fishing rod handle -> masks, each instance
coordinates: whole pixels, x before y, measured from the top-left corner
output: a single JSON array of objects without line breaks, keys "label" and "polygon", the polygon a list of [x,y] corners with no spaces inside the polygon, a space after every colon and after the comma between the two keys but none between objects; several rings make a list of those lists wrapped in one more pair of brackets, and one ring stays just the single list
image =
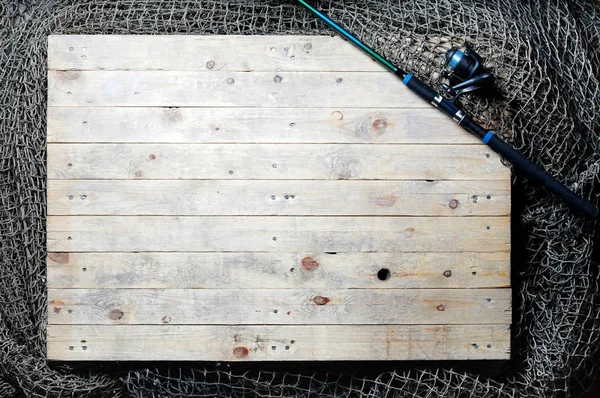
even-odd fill
[{"label": "fishing rod handle", "polygon": [[479,138],[493,150],[523,172],[529,177],[538,181],[562,199],[575,210],[592,219],[596,219],[598,215],[598,210],[588,202],[578,196],[557,180],[506,143],[492,132],[485,129],[474,121],[468,114],[459,108],[452,102],[444,98],[427,85],[411,74],[407,74],[402,78],[405,85],[423,99],[428,102],[453,119],[462,127]]}]

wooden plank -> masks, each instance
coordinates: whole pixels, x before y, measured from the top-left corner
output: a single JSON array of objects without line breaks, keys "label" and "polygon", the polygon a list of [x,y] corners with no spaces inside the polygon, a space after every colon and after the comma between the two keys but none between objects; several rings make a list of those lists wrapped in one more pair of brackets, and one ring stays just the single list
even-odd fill
[{"label": "wooden plank", "polygon": [[250,36],[223,35],[207,36],[177,35],[159,36],[129,35],[50,35],[48,39],[48,68],[54,70],[74,69],[81,70],[174,70],[217,71],[380,71],[384,69],[353,46],[338,37],[320,36],[292,36],[288,35]]},{"label": "wooden plank", "polygon": [[49,252],[142,251],[212,251],[283,252],[432,252],[491,252],[506,251],[510,250],[509,217],[504,217],[327,217],[263,217],[257,216],[239,217],[215,216],[209,217],[179,216],[48,216],[47,227]]},{"label": "wooden plank", "polygon": [[420,179],[443,180],[509,180],[510,170],[500,162],[500,157],[485,146],[475,145],[378,145],[310,144],[49,144],[47,157],[48,169],[48,179],[273,179],[383,179],[406,180]]},{"label": "wooden plank", "polygon": [[354,325],[350,327],[333,325],[303,326],[243,326],[113,325],[109,326],[93,325],[48,325],[48,359],[53,360],[185,360],[233,361],[345,360],[387,360],[510,359],[510,329],[505,325],[417,325]]},{"label": "wooden plank", "polygon": [[510,212],[510,181],[441,181],[434,183],[423,181],[301,181],[187,180],[137,180],[104,181],[92,180],[49,180],[48,185],[48,215],[348,215],[489,216],[507,216]]},{"label": "wooden plank", "polygon": [[[48,253],[48,288],[150,288],[161,289],[184,288],[214,289],[249,288],[258,289],[313,288],[465,288],[510,287],[510,257],[508,252],[484,253],[340,253],[336,254],[310,253],[112,253]],[[389,270],[389,275],[381,270]]]},{"label": "wooden plank", "polygon": [[219,108],[127,107],[123,108],[107,107],[48,107],[48,142],[88,142],[209,143],[388,143],[429,144],[434,143],[450,145],[461,144],[471,144],[484,145],[480,140],[465,131],[436,109],[369,108]]},{"label": "wooden plank", "polygon": [[235,289],[228,289],[48,289],[49,300],[48,323],[53,324],[254,324],[262,325],[271,324],[411,324],[415,325],[434,324],[509,324],[511,320],[511,289],[259,289]]},{"label": "wooden plank", "polygon": [[429,108],[428,104],[407,89],[396,76],[388,72],[217,72],[210,73],[166,71],[48,71],[48,106],[176,106],[277,108],[282,107],[307,108],[332,107],[374,107]]}]

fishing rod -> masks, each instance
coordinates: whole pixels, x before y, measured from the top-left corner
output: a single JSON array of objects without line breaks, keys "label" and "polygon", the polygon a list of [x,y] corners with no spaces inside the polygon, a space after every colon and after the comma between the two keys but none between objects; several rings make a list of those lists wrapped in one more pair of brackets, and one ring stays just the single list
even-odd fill
[{"label": "fishing rod", "polygon": [[477,124],[468,113],[457,106],[456,102],[461,95],[493,86],[493,76],[487,72],[482,72],[483,64],[478,55],[467,45],[464,52],[457,49],[450,50],[446,55],[448,69],[443,72],[450,81],[450,85],[444,83],[443,87],[447,94],[452,95],[453,99],[447,99],[410,73],[404,71],[365,44],[332,20],[326,15],[310,5],[304,0],[296,0],[303,6],[338,33],[367,54],[374,60],[401,79],[406,86],[420,97],[451,118],[463,128],[480,139],[493,150],[522,171],[529,177],[536,180],[544,185],[575,210],[592,219],[596,219],[598,215],[598,210],[588,202],[578,196],[542,169],[530,161],[492,132]]}]

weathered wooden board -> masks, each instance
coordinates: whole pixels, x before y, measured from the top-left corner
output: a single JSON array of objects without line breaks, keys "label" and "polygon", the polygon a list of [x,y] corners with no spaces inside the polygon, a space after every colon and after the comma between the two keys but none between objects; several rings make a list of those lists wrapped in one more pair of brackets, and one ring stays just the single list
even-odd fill
[{"label": "weathered wooden board", "polygon": [[[510,286],[509,257],[507,252],[480,253],[470,252],[444,253],[431,252],[427,253],[299,253],[171,253],[153,252],[133,253],[129,252],[71,253],[54,252],[48,255],[48,283],[50,287],[66,289],[76,288],[99,289],[109,286],[113,288],[142,288],[165,289],[179,288],[224,289],[238,286],[250,289],[291,288],[375,288],[379,289],[416,288],[505,288]],[[377,276],[381,270],[390,270],[389,279],[380,280]]]},{"label": "weathered wooden board", "polygon": [[216,361],[329,360],[506,359],[510,357],[511,292],[510,287],[510,173],[495,153],[407,90],[400,81],[339,38],[295,36],[82,36],[49,36],[48,57],[48,358],[60,360],[212,360]]},{"label": "weathered wooden board", "polygon": [[216,107],[255,107],[266,108],[291,107],[310,108],[333,107],[384,107],[423,108],[430,106],[407,89],[397,90],[401,83],[397,76],[386,71],[374,72],[219,72],[144,71],[48,71],[48,106],[193,106]]},{"label": "weathered wooden board", "polygon": [[130,360],[134,358],[141,360],[196,360],[200,358],[213,361],[268,361],[329,360],[363,360],[367,358],[377,358],[383,360],[407,360],[508,359],[510,351],[510,329],[504,325],[354,325],[350,326],[332,325],[276,325],[272,326],[210,325],[108,325],[48,325],[48,357],[69,360]]},{"label": "weathered wooden board", "polygon": [[335,179],[465,180],[506,180],[507,170],[498,157],[484,145],[382,145],[312,144],[129,144],[48,144],[48,178],[53,179],[243,179],[249,180],[260,179],[266,180],[281,179],[289,180],[306,179],[312,180]]},{"label": "weathered wooden board", "polygon": [[510,246],[508,217],[310,217],[220,216],[199,217],[190,216],[48,216],[48,248],[50,252],[129,251],[272,252],[392,252],[416,251],[421,252],[487,252],[508,251]]},{"label": "weathered wooden board", "polygon": [[102,142],[125,143],[318,143],[388,143],[411,144],[482,144],[477,138],[464,132],[457,124],[449,123],[447,117],[433,108],[282,108],[218,108],[170,107],[49,107],[48,112],[48,142],[81,143],[98,143]]},{"label": "weathered wooden board", "polygon": [[510,289],[340,289],[257,289],[230,288],[224,289],[107,289],[90,290],[86,289],[49,290],[49,302],[52,308],[49,314],[49,322],[53,324],[280,324],[504,324],[510,323]]},{"label": "weathered wooden board", "polygon": [[136,180],[103,181],[93,180],[50,180],[48,184],[48,212],[54,215],[281,215],[357,215],[458,216],[507,216],[510,212],[510,189],[508,181],[440,181],[433,183],[425,181],[323,181],[318,184],[319,190],[315,190],[315,181],[185,180],[150,181]]},{"label": "weathered wooden board", "polygon": [[187,35],[175,36],[112,35],[108,36],[86,35],[51,35],[48,40],[48,68],[53,70],[126,70],[189,71],[239,71],[244,72],[267,71],[334,71],[382,71],[381,67],[358,50],[338,37],[314,36],[234,36],[230,35],[196,36]]}]

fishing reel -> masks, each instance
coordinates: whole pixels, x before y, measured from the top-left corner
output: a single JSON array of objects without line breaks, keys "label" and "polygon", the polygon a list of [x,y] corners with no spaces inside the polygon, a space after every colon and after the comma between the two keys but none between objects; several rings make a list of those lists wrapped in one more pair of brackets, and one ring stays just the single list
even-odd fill
[{"label": "fishing reel", "polygon": [[458,47],[454,47],[446,52],[445,56],[446,60],[445,65],[447,66],[442,71],[442,76],[449,80],[449,84],[444,83],[442,86],[445,92],[452,98],[451,101],[454,102],[462,95],[469,93],[475,93],[485,96],[491,96],[494,90],[494,77],[491,73],[484,70],[482,58],[472,49],[468,43],[465,43],[465,50],[461,51]]}]

